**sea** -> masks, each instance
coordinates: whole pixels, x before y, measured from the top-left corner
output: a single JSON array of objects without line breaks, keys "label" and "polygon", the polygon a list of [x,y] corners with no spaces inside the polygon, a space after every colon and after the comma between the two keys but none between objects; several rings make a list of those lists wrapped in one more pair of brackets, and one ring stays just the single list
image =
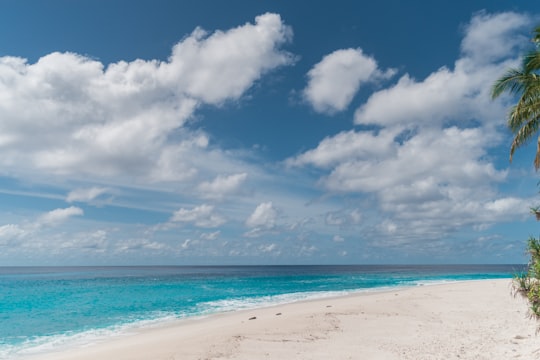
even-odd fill
[{"label": "sea", "polygon": [[524,270],[524,265],[383,265],[355,265],[351,266],[164,266],[120,267],[0,267],[0,359],[20,359],[28,356],[92,344],[114,336],[121,336],[141,328],[156,326],[168,321],[207,316],[211,314],[263,307],[312,299],[344,295],[353,293],[384,290],[470,280],[509,278]]}]

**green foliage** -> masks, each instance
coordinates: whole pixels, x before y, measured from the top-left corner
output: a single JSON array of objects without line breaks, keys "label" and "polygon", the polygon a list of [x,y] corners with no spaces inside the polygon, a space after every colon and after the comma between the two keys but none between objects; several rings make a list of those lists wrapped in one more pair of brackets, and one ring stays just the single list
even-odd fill
[{"label": "green foliage", "polygon": [[[535,47],[522,57],[521,67],[509,69],[493,84],[491,93],[493,100],[505,93],[518,97],[517,103],[511,107],[507,117],[507,124],[514,137],[510,149],[510,161],[512,160],[515,150],[529,142],[540,130],[540,25],[533,30],[532,42]],[[527,272],[517,274],[513,281],[513,288],[516,294],[520,294],[527,298],[530,304],[530,314],[540,321],[540,239],[529,237],[527,244],[527,249],[530,256]],[[540,169],[540,137],[538,137],[536,154],[534,164],[536,170]],[[540,207],[530,209],[540,222]]]},{"label": "green foliage", "polygon": [[[509,111],[507,120],[509,128],[514,135],[514,138],[510,148],[510,162],[516,149],[528,143],[537,134],[540,129],[540,26],[533,30],[533,39],[534,49],[523,56],[521,67],[509,69],[493,84],[492,91],[492,98],[496,98],[505,93],[519,97],[518,101]],[[540,137],[539,139],[534,164],[536,170],[540,169]]]},{"label": "green foliage", "polygon": [[527,242],[527,248],[530,258],[527,272],[520,273],[515,275],[513,281],[513,287],[516,294],[520,294],[528,299],[530,306],[530,312],[531,316],[537,319],[540,319],[540,240],[534,237],[530,237]]}]

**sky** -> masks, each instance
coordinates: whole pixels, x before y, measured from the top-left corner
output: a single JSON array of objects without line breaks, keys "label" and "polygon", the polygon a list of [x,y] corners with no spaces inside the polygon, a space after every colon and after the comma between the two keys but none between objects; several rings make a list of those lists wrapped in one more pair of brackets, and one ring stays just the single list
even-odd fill
[{"label": "sky", "polygon": [[0,266],[35,265],[186,265],[524,263],[526,239],[539,235],[539,226],[529,209],[540,204],[538,175],[533,166],[535,143],[518,150],[510,164],[509,149],[512,137],[506,126],[506,114],[514,99],[508,95],[492,101],[490,87],[508,68],[518,66],[520,57],[531,48],[531,31],[540,21],[540,3],[529,1],[476,0],[466,1],[285,1],[47,0],[0,0]]}]

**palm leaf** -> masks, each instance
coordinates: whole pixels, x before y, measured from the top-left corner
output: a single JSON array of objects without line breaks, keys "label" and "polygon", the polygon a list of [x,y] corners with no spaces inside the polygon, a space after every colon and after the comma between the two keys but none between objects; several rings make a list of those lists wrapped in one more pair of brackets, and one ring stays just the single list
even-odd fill
[{"label": "palm leaf", "polygon": [[540,71],[540,52],[536,50],[532,51],[523,56],[523,68],[525,73],[534,73],[538,72],[539,69]]},{"label": "palm leaf", "polygon": [[518,69],[509,69],[504,75],[495,82],[492,88],[492,98],[494,99],[500,96],[503,92],[508,92],[511,94],[518,94],[522,92],[527,82],[526,78],[527,76],[525,73]]},{"label": "palm leaf", "polygon": [[517,133],[525,123],[539,117],[540,115],[540,83],[528,87],[515,106],[511,108],[508,118],[508,125],[512,133]]},{"label": "palm leaf", "polygon": [[538,170],[540,167],[540,136],[537,141],[537,149],[534,162],[535,169]]},{"label": "palm leaf", "polygon": [[536,117],[530,121],[526,122],[515,134],[510,150],[510,161],[512,161],[513,155],[516,149],[526,144],[531,140],[533,135],[536,134],[540,126],[540,118]]},{"label": "palm leaf", "polygon": [[537,46],[540,45],[540,26],[537,26],[533,31],[533,36],[532,40]]},{"label": "palm leaf", "polygon": [[[521,69],[511,68],[493,84],[491,94],[492,98],[494,99],[505,93],[519,97],[516,105],[511,108],[508,114],[508,126],[514,135],[510,150],[510,162],[512,160],[515,150],[529,142],[540,130],[540,25],[534,29],[532,42],[533,41],[536,48],[523,56],[522,60]],[[538,140],[537,153],[533,162],[537,171],[540,167],[540,137]]]}]

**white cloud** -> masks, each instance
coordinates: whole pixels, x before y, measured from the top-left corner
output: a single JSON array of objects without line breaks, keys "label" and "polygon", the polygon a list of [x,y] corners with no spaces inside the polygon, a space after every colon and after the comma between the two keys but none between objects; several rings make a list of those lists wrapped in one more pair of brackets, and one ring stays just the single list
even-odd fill
[{"label": "white cloud", "polygon": [[236,193],[240,188],[247,178],[247,173],[240,173],[236,174],[227,176],[219,175],[211,182],[203,182],[198,186],[198,190],[203,197],[207,198],[220,199],[227,195]]},{"label": "white cloud", "polygon": [[[501,197],[495,187],[506,179],[507,172],[496,167],[488,153],[490,149],[501,144],[503,137],[500,132],[506,110],[502,102],[493,102],[490,97],[490,84],[512,64],[517,60],[508,56],[522,43],[523,37],[514,35],[529,23],[528,18],[512,13],[489,15],[483,13],[474,17],[468,27],[462,45],[462,56],[455,63],[453,69],[443,67],[419,81],[406,74],[392,86],[375,92],[355,113],[355,125],[376,125],[377,131],[357,130],[345,131],[322,140],[317,147],[286,161],[289,166],[313,166],[328,172],[320,180],[320,184],[333,193],[354,193],[368,195],[373,202],[371,212],[384,214],[372,231],[393,235],[398,242],[406,238],[435,239],[467,226],[483,228],[500,220],[522,216],[527,210],[526,199]],[[341,225],[345,220],[336,214],[329,214],[326,219],[327,224]],[[491,47],[485,54],[476,50]]]},{"label": "white cloud", "polygon": [[190,180],[198,176],[201,159],[207,157],[207,149],[209,142],[208,137],[203,134],[186,134],[186,138],[178,144],[174,145],[169,145],[163,148],[157,160],[156,166],[153,166],[147,178],[150,182],[182,182]]},{"label": "white cloud", "polygon": [[362,220],[362,212],[358,209],[353,209],[349,214],[349,218],[352,224],[359,224]]},{"label": "white cloud", "polygon": [[480,13],[473,17],[470,23],[465,30],[466,34],[462,42],[462,50],[465,56],[471,58],[477,64],[496,62],[497,61],[505,58],[510,54],[514,54],[518,52],[522,46],[528,42],[527,36],[516,34],[516,29],[525,28],[529,28],[531,24],[531,18],[526,15],[510,12],[495,15],[496,16],[485,13]]},{"label": "white cloud", "polygon": [[513,13],[503,13],[494,15],[481,14],[473,18],[462,43],[463,56],[456,61],[453,70],[443,66],[420,82],[406,74],[392,87],[374,93],[363,106],[356,111],[355,124],[373,124],[383,126],[391,126],[400,125],[405,126],[440,127],[451,120],[466,123],[472,120],[484,121],[487,127],[494,117],[501,119],[500,114],[506,112],[499,102],[492,102],[490,97],[491,85],[497,76],[504,73],[509,65],[515,63],[515,58],[510,58],[509,54],[516,54],[512,49],[523,45],[523,37],[517,33],[531,23],[527,17]]},{"label": "white cloud", "polygon": [[505,198],[497,199],[493,201],[486,203],[485,208],[492,213],[501,214],[504,216],[509,213],[522,213],[526,207],[524,200],[512,197],[507,197]]},{"label": "white cloud", "polygon": [[[265,72],[294,63],[293,57],[281,48],[293,35],[277,15],[264,14],[253,23],[209,34],[199,28],[175,46],[168,60],[139,60],[108,65],[74,53],[52,53],[33,63],[14,57],[0,57],[0,171],[26,178],[52,175],[68,184],[94,180],[111,187],[91,186],[72,190],[64,199],[69,202],[92,202],[122,186],[134,188],[116,193],[119,203],[172,213],[169,222],[155,225],[118,225],[116,236],[108,236],[108,230],[95,230],[93,220],[78,221],[75,232],[68,220],[84,212],[79,208],[57,209],[31,219],[0,226],[0,245],[18,243],[25,247],[27,254],[74,253],[77,248],[85,254],[107,252],[119,257],[129,251],[131,261],[151,261],[146,255],[175,256],[179,255],[256,256],[267,253],[291,256],[335,256],[339,253],[370,258],[369,247],[417,244],[417,250],[441,244],[438,240],[467,226],[481,232],[498,222],[528,213],[527,200],[499,194],[496,186],[506,180],[507,172],[494,164],[490,150],[503,142],[499,127],[506,111],[502,103],[489,100],[489,86],[494,78],[517,59],[505,58],[505,49],[515,49],[520,39],[509,35],[519,26],[515,14],[479,15],[465,29],[461,58],[421,80],[406,74],[386,89],[375,92],[356,112],[354,121],[359,127],[324,138],[318,146],[286,161],[289,168],[279,169],[248,163],[246,153],[219,150],[204,131],[195,129],[198,108],[208,105],[221,106],[228,101],[239,101]],[[394,74],[392,70],[381,72],[375,60],[356,48],[332,52],[311,70],[303,96],[317,111],[333,113],[347,109],[360,87]],[[219,209],[210,203],[235,195],[245,195],[249,176],[250,196],[219,202]],[[240,238],[233,227],[246,225],[245,239]],[[322,174],[315,188],[311,187],[314,174]],[[313,166],[314,172],[292,167]],[[191,202],[203,197],[208,204]],[[222,233],[214,229],[226,224]],[[138,192],[140,188],[157,192]]]},{"label": "white cloud", "polygon": [[200,235],[200,237],[202,240],[206,240],[213,241],[219,238],[219,236],[221,232],[220,231],[217,231],[209,233],[204,233]]},{"label": "white cloud", "polygon": [[290,28],[283,23],[279,15],[267,13],[257,17],[255,21],[226,31],[205,32],[199,28],[175,45],[167,61],[138,59],[130,62],[121,61],[107,65],[87,57],[72,53],[53,53],[43,56],[35,64],[18,57],[0,57],[0,149],[3,154],[0,163],[4,171],[20,175],[60,174],[64,176],[110,178],[120,181],[125,178],[132,182],[181,181],[197,176],[201,156],[207,155],[208,138],[200,132],[196,133],[184,126],[201,104],[219,105],[224,102],[238,100],[264,74],[278,67],[293,64],[293,56],[280,48],[293,37]]},{"label": "white cloud", "polygon": [[361,221],[362,217],[362,213],[358,208],[353,210],[341,211],[334,212],[330,212],[326,214],[325,221],[326,224],[332,226],[337,226],[358,225]]},{"label": "white cloud", "polygon": [[277,210],[273,206],[272,202],[265,202],[258,205],[254,211],[249,217],[246,221],[246,226],[252,228],[263,228],[270,229],[275,227],[278,214]]},{"label": "white cloud", "polygon": [[372,82],[384,78],[389,78],[396,72],[393,70],[389,70],[384,73],[379,70],[377,63],[374,58],[364,55],[361,49],[351,49],[341,49],[327,55],[308,72],[308,84],[303,93],[304,97],[313,107],[316,111],[321,112],[332,113],[345,110],[350,103],[363,82]]},{"label": "white cloud", "polygon": [[76,189],[70,192],[67,196],[66,201],[71,203],[72,202],[89,202],[106,193],[110,191],[108,188],[98,187],[91,187],[89,188],[84,188]]},{"label": "white cloud", "polygon": [[115,246],[115,251],[119,253],[131,252],[144,251],[149,251],[161,253],[170,250],[166,244],[146,239],[129,239],[117,242]]},{"label": "white cloud", "polygon": [[54,225],[65,221],[74,216],[80,216],[84,213],[82,209],[78,207],[72,206],[68,208],[61,208],[53,210],[44,214],[38,218],[38,223],[42,225]]},{"label": "white cloud", "polygon": [[17,240],[25,236],[29,232],[17,224],[8,224],[6,225],[0,226],[0,245],[4,245],[9,244],[13,241]]},{"label": "white cloud", "polygon": [[284,25],[279,15],[267,13],[256,17],[255,24],[246,24],[226,32],[218,31],[208,37],[204,30],[198,28],[186,39],[174,47],[171,62],[172,66],[165,68],[161,75],[164,79],[168,79],[170,85],[176,84],[181,91],[185,91],[190,95],[200,99],[207,103],[218,104],[230,98],[238,98],[264,73],[279,66],[288,65],[294,61],[294,57],[289,53],[276,50],[283,44],[292,39],[292,30]]},{"label": "white cloud", "polygon": [[[18,248],[37,249],[42,250],[47,247],[48,232],[54,228],[56,230],[65,223],[73,216],[79,216],[83,215],[83,210],[77,207],[73,207],[66,208],[60,208],[42,214],[32,219],[23,219],[17,223],[13,223],[0,226],[0,245],[12,245],[14,249]],[[55,238],[54,240],[59,249],[66,246],[69,243],[73,244],[76,240],[76,236],[72,236],[68,239],[63,239],[60,241]]]},{"label": "white cloud", "polygon": [[370,132],[357,132],[353,130],[339,133],[336,135],[323,139],[315,149],[309,150],[295,158],[291,158],[286,161],[287,165],[292,166],[297,166],[311,164],[321,168],[331,168],[344,161],[351,160],[357,158],[369,158],[375,156],[389,156],[395,153],[397,149],[394,143],[394,139],[400,132],[399,128],[385,129],[378,133]]},{"label": "white cloud", "polygon": [[199,241],[197,240],[186,239],[180,246],[181,249],[183,250],[187,250],[191,248],[195,245],[197,245]]},{"label": "white cloud", "polygon": [[194,225],[198,227],[207,228],[213,228],[222,225],[226,222],[224,218],[214,213],[214,206],[205,204],[189,209],[182,208],[174,212],[173,216],[171,217],[170,222],[175,223],[189,223]]},{"label": "white cloud", "polygon": [[299,254],[301,254],[303,256],[311,256],[315,253],[319,251],[319,250],[316,246],[312,245],[311,246],[305,245],[303,245],[299,250]]},{"label": "white cloud", "polygon": [[278,256],[280,252],[278,249],[278,246],[274,243],[269,244],[261,245],[259,248],[260,252],[264,254],[269,253],[277,253]]},{"label": "white cloud", "polygon": [[67,238],[63,239],[57,246],[62,249],[72,249],[76,251],[93,251],[97,253],[102,253],[106,251],[108,243],[107,241],[108,237],[108,231],[100,229],[90,232],[84,232],[72,234]]},{"label": "white cloud", "polygon": [[493,165],[485,158],[489,141],[496,138],[480,128],[467,129],[451,128],[436,130],[429,130],[425,129],[400,145],[394,140],[392,146],[396,147],[396,152],[369,157],[345,159],[338,165],[334,169],[324,181],[325,186],[331,190],[351,192],[392,191],[393,187],[404,184],[409,186],[417,181],[432,177],[436,178],[435,182],[440,185],[448,184],[484,186],[487,181],[491,182],[504,180],[507,172],[496,170]]}]

